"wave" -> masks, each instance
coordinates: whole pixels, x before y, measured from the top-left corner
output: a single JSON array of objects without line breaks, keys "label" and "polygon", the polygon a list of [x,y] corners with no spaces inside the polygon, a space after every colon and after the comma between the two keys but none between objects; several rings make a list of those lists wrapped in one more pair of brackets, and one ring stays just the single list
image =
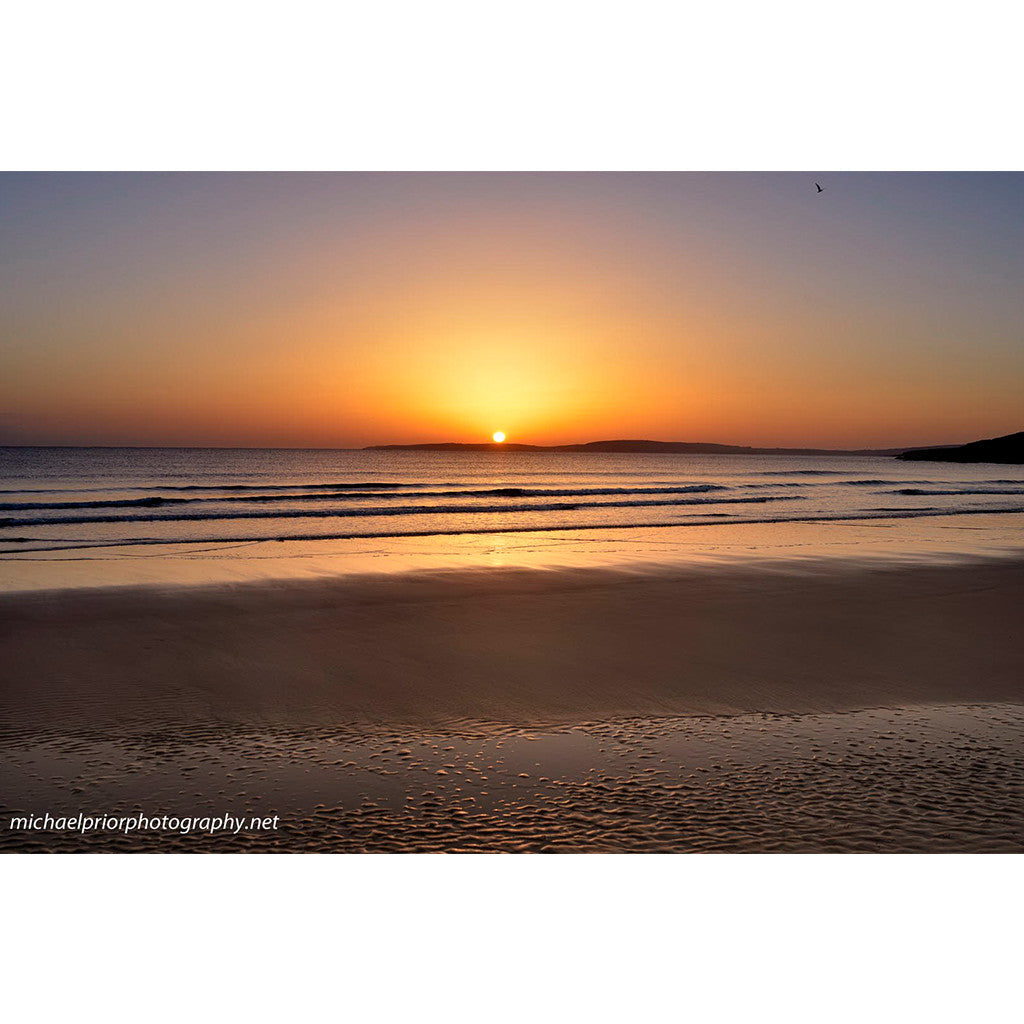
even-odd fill
[{"label": "wave", "polygon": [[[949,486],[951,482],[947,481],[887,479],[863,479],[840,481],[835,481],[836,486],[891,486],[904,485],[909,486],[913,485],[922,486]],[[978,481],[982,484],[991,483],[1021,483],[1021,481]]]},{"label": "wave", "polygon": [[780,470],[776,471],[764,471],[752,472],[745,475],[756,476],[840,476],[847,475],[847,472],[842,471],[810,470]]},{"label": "wave", "polygon": [[353,489],[362,489],[366,490],[458,486],[454,483],[439,483],[367,481],[363,482],[302,483],[284,484],[201,484],[179,485],[152,483],[145,486],[132,486],[93,488],[79,488],[1,489],[0,494],[90,493],[108,492],[112,490],[123,492],[131,492],[157,490],[166,491],[228,491],[232,492],[247,491],[317,490],[330,489],[338,490]]},{"label": "wave", "polygon": [[782,500],[799,500],[793,495],[725,498],[693,498],[600,502],[551,502],[542,504],[498,505],[494,504],[447,506],[429,505],[407,506],[375,506],[345,509],[305,509],[282,512],[274,511],[203,512],[161,515],[134,515],[70,516],[21,518],[11,517],[0,519],[0,526],[5,528],[56,525],[72,525],[122,523],[187,522],[224,520],[374,517],[443,514],[470,514],[567,511],[589,508],[651,507],[735,503],[763,503]]},{"label": "wave", "polygon": [[[1024,490],[1005,490],[1006,486],[1021,485],[1024,481],[997,480],[980,482],[978,488],[954,487],[941,481],[916,481],[884,479],[859,479],[842,481],[812,482],[778,481],[755,483],[736,481],[733,485],[716,483],[653,482],[644,486],[584,486],[554,487],[532,484],[510,486],[476,487],[453,483],[395,482],[271,485],[259,487],[247,485],[226,485],[216,488],[197,485],[177,488],[123,488],[121,493],[142,490],[202,491],[206,493],[184,497],[150,493],[144,497],[57,501],[0,501],[0,512],[36,511],[101,508],[156,508],[173,505],[239,503],[264,504],[280,502],[351,501],[372,497],[377,499],[493,497],[563,497],[641,494],[706,493],[723,490],[800,489],[817,486],[838,487],[888,486],[907,485],[905,489],[880,493],[916,495],[1024,494]],[[0,491],[4,494],[85,493],[69,491]],[[993,485],[1005,485],[997,489],[988,489]]]},{"label": "wave", "polygon": [[657,529],[675,527],[758,525],[811,522],[848,522],[984,514],[1023,514],[1024,510],[1019,507],[977,509],[936,509],[882,510],[841,515],[821,514],[767,517],[737,517],[724,520],[710,518],[717,513],[706,513],[685,521],[614,523],[601,522],[551,525],[547,526],[533,525],[437,530],[420,530],[377,532],[304,533],[283,534],[266,537],[238,536],[221,536],[174,538],[138,537],[104,541],[80,539],[41,544],[36,537],[3,538],[3,544],[35,544],[39,546],[0,550],[0,561],[5,554],[21,561],[21,555],[37,552],[51,552],[143,546],[172,546],[203,544],[221,545],[418,537],[560,532],[590,530]]},{"label": "wave", "polygon": [[[860,480],[836,481],[837,485],[844,486],[893,486],[899,484],[921,483],[921,481],[903,481],[883,479],[864,479]],[[923,483],[930,483],[927,480]]]},{"label": "wave", "polygon": [[988,495],[1011,496],[1024,495],[1024,489],[1011,490],[1003,489],[987,489],[983,488],[971,489],[938,489],[916,488],[910,487],[881,493],[905,495],[910,496],[957,496]]},{"label": "wave", "polygon": [[[711,484],[694,485],[563,489],[519,487],[502,487],[482,489],[379,492],[372,490],[351,490],[309,494],[298,493],[242,496],[170,497],[151,495],[144,498],[113,500],[36,502],[12,502],[0,503],[0,511],[57,510],[97,508],[140,508],[188,504],[224,504],[232,502],[259,503],[307,501],[354,500],[365,498],[395,498],[430,497],[458,498],[465,497],[536,497],[635,494],[701,493],[731,489],[723,485]],[[782,484],[778,486],[798,486]]]},{"label": "wave", "polygon": [[777,489],[782,488],[806,488],[814,485],[813,483],[803,482],[791,482],[771,481],[773,482],[755,483],[739,483],[738,486],[748,490],[767,488]]}]

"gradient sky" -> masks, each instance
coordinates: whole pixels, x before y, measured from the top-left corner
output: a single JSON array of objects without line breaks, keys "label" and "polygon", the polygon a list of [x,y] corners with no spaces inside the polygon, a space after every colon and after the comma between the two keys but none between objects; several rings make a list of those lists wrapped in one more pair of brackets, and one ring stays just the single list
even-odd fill
[{"label": "gradient sky", "polygon": [[2,174],[0,183],[0,443],[339,446],[430,440],[480,441],[501,428],[512,442],[556,443],[622,437],[778,445],[857,447],[952,443],[1024,430],[1024,175],[1020,174]]}]

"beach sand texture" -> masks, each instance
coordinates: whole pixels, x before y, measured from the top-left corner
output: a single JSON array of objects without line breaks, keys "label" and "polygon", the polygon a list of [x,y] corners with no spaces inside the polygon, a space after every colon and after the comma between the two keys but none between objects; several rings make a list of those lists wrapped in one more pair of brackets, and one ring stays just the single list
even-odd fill
[{"label": "beach sand texture", "polygon": [[1004,850],[1024,847],[1024,636],[1024,560],[991,558],[909,566],[858,561],[564,570],[492,569],[160,590],[137,588],[2,596],[2,717],[9,756],[4,781],[5,810],[141,809],[183,812],[260,809],[283,817],[279,832],[228,841],[220,837],[3,835],[6,848],[420,850],[451,849],[740,850],[891,849]]}]

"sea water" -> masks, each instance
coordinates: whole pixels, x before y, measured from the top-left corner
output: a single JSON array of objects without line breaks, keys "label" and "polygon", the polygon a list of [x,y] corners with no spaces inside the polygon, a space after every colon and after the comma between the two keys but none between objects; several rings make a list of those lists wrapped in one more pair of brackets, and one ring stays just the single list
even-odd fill
[{"label": "sea water", "polygon": [[708,455],[515,452],[442,452],[264,449],[64,448],[0,447],[0,554],[100,548],[125,552],[150,546],[356,538],[449,537],[526,532],[730,524],[888,520],[951,515],[1024,512],[1024,467],[987,464],[919,463],[864,456]]}]

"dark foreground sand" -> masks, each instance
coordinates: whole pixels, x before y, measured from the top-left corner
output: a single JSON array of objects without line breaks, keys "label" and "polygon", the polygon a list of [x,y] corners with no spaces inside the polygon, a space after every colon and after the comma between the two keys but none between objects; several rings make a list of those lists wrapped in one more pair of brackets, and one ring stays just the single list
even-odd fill
[{"label": "dark foreground sand", "polygon": [[[1019,850],[1024,845],[1024,561],[991,559],[951,564],[802,563],[648,570],[490,570],[203,588],[19,594],[0,597],[0,709],[5,747],[0,844],[6,849],[369,850],[543,849],[658,850]],[[12,813],[112,814],[136,810],[152,814],[279,813],[277,831],[226,835],[25,832],[8,826]]]}]

